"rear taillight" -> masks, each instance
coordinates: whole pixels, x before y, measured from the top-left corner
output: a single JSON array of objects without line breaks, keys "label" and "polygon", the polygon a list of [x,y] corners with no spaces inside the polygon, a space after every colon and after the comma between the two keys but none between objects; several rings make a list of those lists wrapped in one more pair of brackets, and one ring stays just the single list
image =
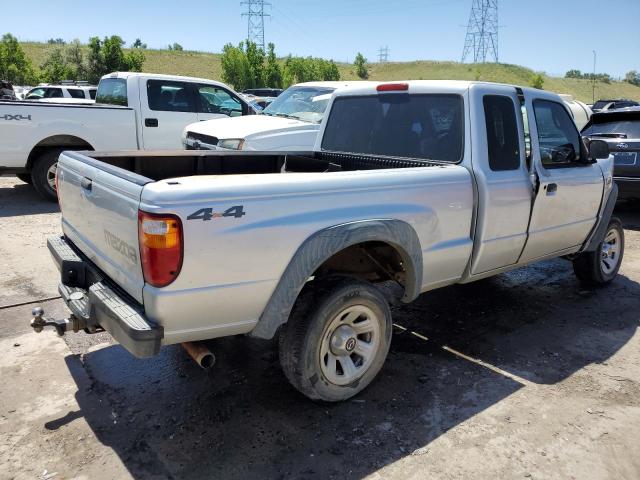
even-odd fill
[{"label": "rear taillight", "polygon": [[375,89],[379,92],[403,91],[408,91],[409,87],[410,86],[406,83],[387,83],[383,84],[379,84]]},{"label": "rear taillight", "polygon": [[175,280],[179,273],[182,265],[183,251],[183,244],[182,225],[180,220],[176,215],[160,214],[154,214],[138,211],[138,223],[140,254],[143,273],[145,281],[155,287],[165,287]]}]

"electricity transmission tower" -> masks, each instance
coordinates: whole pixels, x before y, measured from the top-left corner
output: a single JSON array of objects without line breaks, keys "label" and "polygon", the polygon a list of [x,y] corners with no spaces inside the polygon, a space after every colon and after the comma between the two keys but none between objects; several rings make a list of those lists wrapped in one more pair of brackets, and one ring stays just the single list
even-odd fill
[{"label": "electricity transmission tower", "polygon": [[265,49],[264,30],[264,18],[271,16],[265,12],[265,6],[270,6],[270,3],[268,3],[263,0],[245,0],[241,2],[241,6],[246,6],[246,12],[242,12],[242,17],[247,17],[248,21],[247,36],[247,40],[254,42],[258,48]]},{"label": "electricity transmission tower", "polygon": [[472,52],[474,63],[485,63],[488,55],[494,62],[498,63],[498,0],[472,0],[472,6],[471,13],[469,18],[462,57],[463,63]]},{"label": "electricity transmission tower", "polygon": [[379,63],[384,63],[388,62],[389,56],[389,48],[390,47],[386,46],[384,47],[380,47],[378,54],[379,59]]}]

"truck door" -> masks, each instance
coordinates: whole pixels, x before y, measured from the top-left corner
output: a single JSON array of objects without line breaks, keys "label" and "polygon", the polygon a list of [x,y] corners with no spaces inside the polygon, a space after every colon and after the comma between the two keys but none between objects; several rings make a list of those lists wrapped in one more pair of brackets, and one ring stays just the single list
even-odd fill
[{"label": "truck door", "polygon": [[524,262],[577,246],[583,243],[596,221],[603,192],[604,180],[602,172],[597,163],[588,163],[587,153],[575,124],[565,106],[553,97],[541,95],[531,96],[526,100],[526,109],[528,113],[533,163],[533,171],[537,178],[537,188],[529,228],[529,237],[521,259]]},{"label": "truck door", "polygon": [[144,150],[161,149],[182,149],[181,137],[184,126],[197,121],[197,112],[192,83],[166,79],[150,79],[141,77],[139,81],[140,97],[140,105],[143,145]]},{"label": "truck door", "polygon": [[198,120],[202,121],[219,118],[225,118],[246,115],[248,111],[248,106],[238,96],[227,90],[219,86],[213,85],[200,84],[195,86],[196,90],[196,99],[198,115]]},{"label": "truck door", "polygon": [[471,89],[470,100],[472,137],[474,145],[472,163],[478,194],[478,211],[476,221],[476,233],[471,268],[472,275],[515,264],[520,256],[525,244],[533,194],[533,189],[525,157],[524,126],[517,92],[513,87],[501,86],[473,85]]}]

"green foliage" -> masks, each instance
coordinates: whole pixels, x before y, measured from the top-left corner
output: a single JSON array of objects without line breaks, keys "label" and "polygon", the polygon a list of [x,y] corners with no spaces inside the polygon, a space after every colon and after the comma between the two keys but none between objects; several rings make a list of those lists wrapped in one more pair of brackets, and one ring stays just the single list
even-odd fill
[{"label": "green foliage", "polygon": [[357,77],[364,80],[368,78],[369,74],[367,66],[367,60],[359,51],[355,58],[354,65],[356,72]]},{"label": "green foliage", "polygon": [[285,60],[284,71],[284,86],[289,86],[296,83],[315,81],[325,81],[340,80],[340,74],[336,65],[332,60],[328,61],[324,59],[312,57],[294,57],[290,56]]},{"label": "green foliage", "polygon": [[15,37],[9,33],[3,35],[0,41],[0,79],[4,79],[14,84],[31,85],[38,83],[38,79],[31,62],[26,56],[23,50]]},{"label": "green foliage", "polygon": [[68,64],[64,51],[62,47],[56,47],[51,52],[49,56],[41,66],[41,77],[43,81],[50,83],[60,83],[60,81],[65,80],[72,79],[73,75],[73,71]]},{"label": "green foliage", "polygon": [[606,73],[595,73],[597,74],[589,73],[583,73],[579,70],[575,69],[571,69],[565,74],[565,78],[581,79],[590,80],[600,81],[609,84],[611,83],[612,79],[610,75]]},{"label": "green foliage", "polygon": [[640,86],[640,74],[635,70],[633,70],[626,73],[624,81],[628,83],[636,86]]},{"label": "green foliage", "polygon": [[147,49],[147,44],[142,42],[143,41],[139,38],[137,38],[131,46],[133,48],[143,49]]},{"label": "green foliage", "polygon": [[48,44],[57,45],[64,45],[67,43],[61,38],[55,38],[57,39],[50,38],[47,42]]},{"label": "green foliage", "polygon": [[84,59],[83,47],[78,39],[74,39],[66,48],[65,57],[68,67],[71,71],[70,78],[77,80],[85,80],[86,73],[87,71]]},{"label": "green foliage", "polygon": [[169,45],[168,46],[168,50],[173,51],[183,51],[183,47],[178,43],[174,43]]},{"label": "green foliage", "polygon": [[539,74],[535,74],[531,77],[530,86],[537,89],[543,89],[544,83],[544,78],[541,74],[537,73]]},{"label": "green foliage", "polygon": [[87,80],[92,83],[97,83],[103,75],[113,72],[120,71],[141,71],[145,60],[145,56],[141,48],[132,49],[128,53],[124,54],[123,47],[125,43],[123,39],[116,35],[109,37],[105,37],[102,41],[97,37],[90,37],[88,46],[89,52],[87,56],[86,70]]},{"label": "green foliage", "polygon": [[[255,43],[247,40],[244,51],[249,65],[249,69],[248,88],[256,88],[265,86],[265,52],[261,49],[259,49]],[[241,43],[239,48],[242,48],[243,43]]]},{"label": "green foliage", "polygon": [[249,83],[251,75],[249,63],[242,44],[237,48],[228,42],[223,48],[223,52],[221,56],[222,78],[224,82],[233,86],[236,90],[241,91],[249,87]]},{"label": "green foliage", "polygon": [[277,60],[275,52],[275,46],[273,43],[269,43],[268,46],[267,63],[265,73],[264,75],[265,83],[267,86],[275,88],[283,88],[283,75],[282,70]]}]

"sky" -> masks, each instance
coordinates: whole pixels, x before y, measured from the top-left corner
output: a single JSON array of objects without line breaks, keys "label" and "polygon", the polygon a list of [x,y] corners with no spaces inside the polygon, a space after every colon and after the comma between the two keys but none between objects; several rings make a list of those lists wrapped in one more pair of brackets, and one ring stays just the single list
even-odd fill
[{"label": "sky", "polygon": [[[389,46],[389,61],[434,60],[460,61],[472,0],[269,0],[271,6],[265,9],[271,16],[265,19],[265,41],[275,43],[277,55],[310,55],[352,62],[357,52],[361,52],[371,61],[376,61],[380,46]],[[0,0],[0,5],[7,3],[9,8],[0,7],[0,33],[10,32],[22,40],[45,41],[49,38],[80,39],[84,44],[90,36],[119,35],[129,44],[139,37],[151,48],[163,48],[174,42],[180,43],[185,49],[218,52],[229,42],[236,44],[247,37],[247,19],[240,16],[246,7],[240,5],[240,0],[103,0],[99,2],[31,0],[21,9],[19,3]],[[640,0],[499,0],[499,59],[501,63],[519,64],[554,75],[562,75],[571,68],[589,72],[593,70],[593,49],[597,56],[597,71],[620,77],[630,70],[640,70]]]}]

